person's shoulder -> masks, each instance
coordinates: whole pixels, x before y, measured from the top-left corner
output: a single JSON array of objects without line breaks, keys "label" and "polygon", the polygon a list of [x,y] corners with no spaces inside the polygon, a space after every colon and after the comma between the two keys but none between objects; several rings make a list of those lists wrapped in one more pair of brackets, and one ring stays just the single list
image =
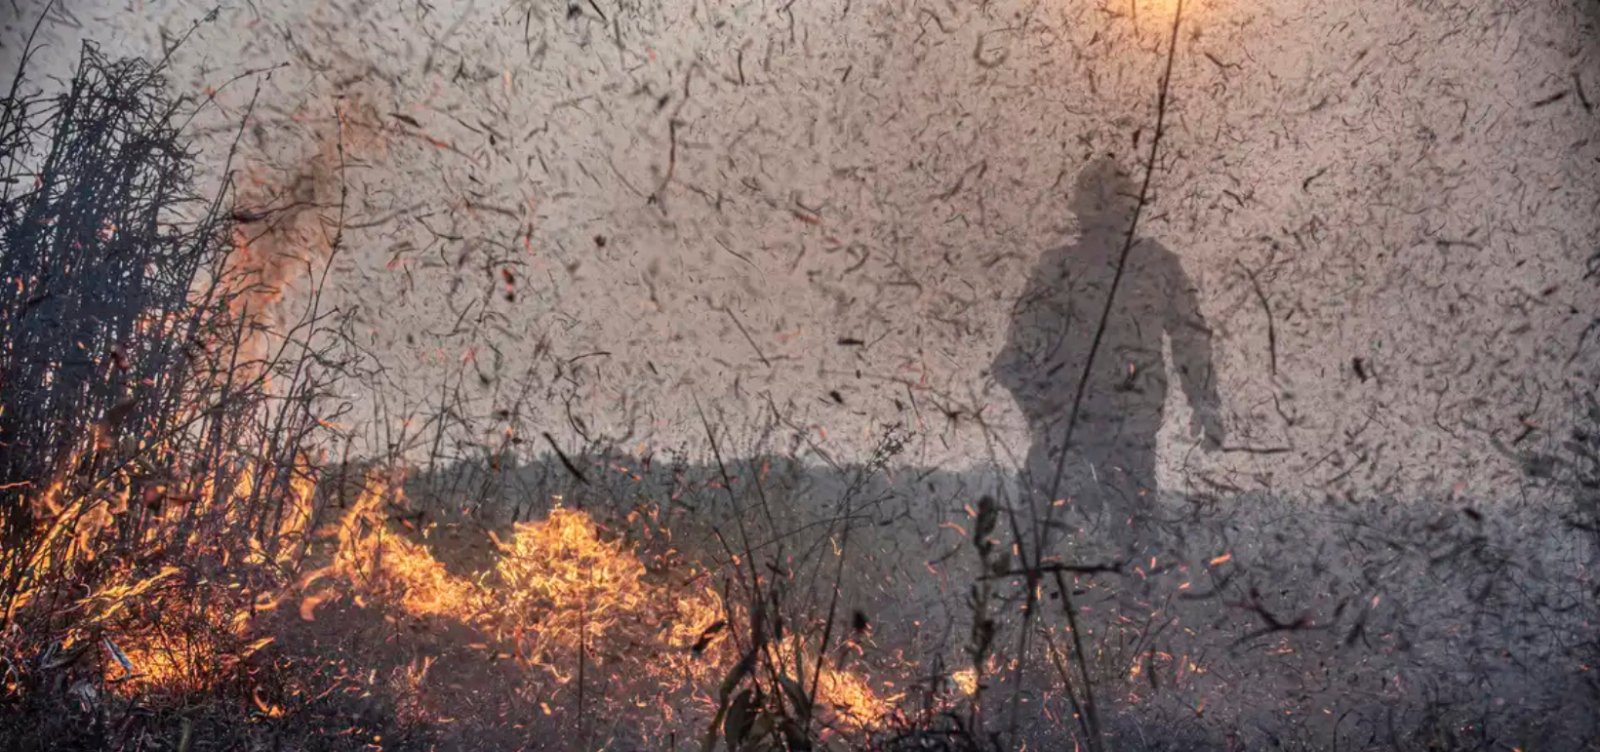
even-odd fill
[{"label": "person's shoulder", "polygon": [[1182,273],[1182,265],[1178,255],[1158,240],[1147,238],[1140,238],[1131,249],[1130,265],[1134,268],[1141,268],[1151,272],[1166,274],[1175,273]]},{"label": "person's shoulder", "polygon": [[1170,259],[1175,260],[1177,257],[1174,252],[1159,240],[1151,237],[1142,236],[1135,242],[1135,248],[1144,251],[1149,256],[1159,256],[1165,259]]}]

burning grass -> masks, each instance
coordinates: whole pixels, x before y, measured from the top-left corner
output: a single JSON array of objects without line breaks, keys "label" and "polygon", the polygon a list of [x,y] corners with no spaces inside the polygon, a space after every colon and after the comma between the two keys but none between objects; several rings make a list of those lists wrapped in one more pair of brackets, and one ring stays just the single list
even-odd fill
[{"label": "burning grass", "polygon": [[323,474],[327,398],[344,365],[330,344],[338,323],[313,309],[301,320],[270,321],[240,302],[252,295],[253,283],[236,272],[232,228],[221,200],[205,200],[191,192],[192,160],[175,125],[184,103],[169,100],[159,66],[106,60],[89,46],[67,91],[56,96],[28,93],[22,73],[0,109],[0,166],[6,175],[0,224],[5,249],[0,262],[0,381],[6,393],[0,415],[0,534],[5,542],[0,558],[0,707],[15,717],[67,706],[49,722],[12,728],[66,745],[142,734],[140,708],[172,707],[202,697],[241,697],[252,662],[274,640],[259,629],[298,564]]},{"label": "burning grass", "polygon": [[[748,623],[749,614],[713,587],[711,573],[662,551],[650,567],[624,536],[607,530],[586,512],[555,506],[543,519],[516,523],[507,537],[496,541],[498,557],[492,567],[466,576],[455,574],[431,549],[388,520],[406,506],[396,473],[374,473],[334,527],[329,564],[309,573],[301,582],[300,618],[315,622],[322,611],[340,600],[404,615],[421,623],[471,629],[484,661],[509,659],[522,669],[519,685],[510,689],[528,705],[550,714],[552,704],[570,705],[578,716],[601,716],[614,725],[691,739],[716,711],[716,687],[734,670],[740,655],[729,623]],[[828,670],[816,687],[820,723],[833,734],[865,732],[892,713],[901,695],[882,696],[865,677],[851,671]],[[817,654],[807,638],[795,633],[770,647],[770,661],[779,666],[813,666]],[[430,693],[427,663],[408,671],[402,694],[422,697]]]},{"label": "burning grass", "polygon": [[501,544],[501,558],[495,569],[492,589],[496,594],[497,634],[515,645],[519,659],[550,671],[559,682],[569,680],[551,665],[551,658],[588,643],[620,642],[649,654],[661,674],[704,679],[709,642],[697,651],[691,650],[727,614],[720,599],[701,574],[691,574],[687,583],[672,583],[665,573],[649,573],[639,558],[620,541],[602,539],[600,530],[587,513],[556,507],[544,521],[518,523],[510,540]]}]

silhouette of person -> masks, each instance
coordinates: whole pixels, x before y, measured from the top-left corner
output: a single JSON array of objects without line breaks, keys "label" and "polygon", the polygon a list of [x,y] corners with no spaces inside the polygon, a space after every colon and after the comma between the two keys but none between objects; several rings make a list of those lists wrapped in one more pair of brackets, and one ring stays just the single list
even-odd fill
[{"label": "silhouette of person", "polygon": [[[1222,439],[1218,397],[1214,389],[1210,335],[1199,310],[1195,290],[1175,254],[1151,240],[1136,240],[1130,251],[1091,370],[1056,497],[1088,516],[1088,523],[1108,522],[1111,542],[1126,543],[1138,517],[1155,499],[1156,434],[1161,426],[1168,385],[1163,352],[1164,335],[1170,342],[1174,368],[1194,411],[1194,426],[1213,447]],[[1135,185],[1111,157],[1100,157],[1081,171],[1070,207],[1078,219],[1080,234],[1075,242],[1044,253],[1014,308],[1008,339],[993,363],[993,375],[1013,396],[1030,425],[1031,443],[1022,478],[1024,498],[1035,504],[1048,503],[1067,423],[1138,199]]]}]

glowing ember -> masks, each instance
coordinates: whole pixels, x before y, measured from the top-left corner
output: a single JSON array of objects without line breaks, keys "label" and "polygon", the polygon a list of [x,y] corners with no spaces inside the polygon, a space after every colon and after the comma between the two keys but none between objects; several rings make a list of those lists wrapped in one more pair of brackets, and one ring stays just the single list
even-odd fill
[{"label": "glowing ember", "polygon": [[970,668],[954,672],[950,677],[952,683],[961,694],[968,696],[975,694],[977,690],[977,675],[975,670]]}]

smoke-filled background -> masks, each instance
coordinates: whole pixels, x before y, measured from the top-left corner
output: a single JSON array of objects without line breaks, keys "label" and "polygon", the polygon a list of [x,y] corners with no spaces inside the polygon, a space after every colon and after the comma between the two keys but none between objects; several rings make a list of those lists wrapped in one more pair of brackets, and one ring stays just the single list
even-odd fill
[{"label": "smoke-filled background", "polygon": [[[429,458],[430,473],[499,456],[515,425],[521,462],[552,463],[602,448],[637,459],[674,451],[709,465],[711,423],[729,457],[781,455],[800,469],[870,465],[886,434],[903,443],[885,471],[955,491],[904,504],[915,531],[856,539],[887,578],[855,596],[867,612],[963,614],[967,591],[917,581],[928,560],[957,544],[940,523],[970,528],[980,489],[1005,488],[1030,451],[1029,421],[994,369],[1039,259],[1086,234],[1074,203],[1081,173],[1099,157],[1144,181],[1177,3],[1170,0],[1046,0],[1031,2],[418,2],[24,3],[8,7],[1,68],[12,69],[40,13],[32,85],[69,74],[86,39],[108,54],[167,60],[171,89],[206,103],[188,126],[212,182],[230,165],[241,202],[279,221],[244,225],[250,253],[273,260],[280,316],[316,304],[351,314],[353,341],[378,367],[344,394],[353,456]],[[1209,340],[1222,443],[1190,431],[1192,398],[1172,359],[1154,465],[1163,504],[1227,516],[1190,554],[1219,567],[1235,556],[1254,565],[1219,609],[1237,628],[1196,652],[1246,666],[1166,708],[1207,745],[1329,745],[1352,706],[1362,745],[1381,745],[1385,701],[1530,705],[1482,737],[1485,748],[1516,746],[1527,721],[1575,700],[1595,678],[1568,635],[1507,660],[1519,678],[1460,682],[1461,642],[1527,645],[1525,599],[1486,604],[1479,591],[1497,576],[1591,578],[1592,552],[1550,530],[1572,531],[1561,459],[1584,442],[1600,344],[1594,301],[1600,234],[1600,2],[1198,1],[1184,3],[1157,156],[1137,234],[1170,250],[1191,285]],[[1303,740],[1272,728],[1285,714],[1315,715]],[[1259,640],[1308,631],[1293,659]],[[1563,596],[1531,596],[1520,595],[1565,614]],[[1123,743],[1162,746],[1123,728]],[[337,205],[340,243],[323,220]]]},{"label": "smoke-filled background", "polygon": [[[174,86],[193,94],[222,88],[210,118],[223,145],[257,78],[230,79],[271,66],[243,145],[270,157],[260,178],[286,184],[326,166],[337,102],[344,102],[350,135],[373,143],[352,171],[352,226],[329,293],[362,311],[371,347],[394,366],[389,411],[428,403],[470,349],[479,368],[556,390],[591,432],[669,446],[697,439],[688,391],[736,416],[760,413],[769,398],[818,442],[847,457],[862,454],[885,422],[914,426],[916,462],[970,466],[990,459],[974,425],[983,420],[1020,450],[1020,416],[988,372],[1033,261],[1075,232],[1067,205],[1074,176],[1092,154],[1114,153],[1131,167],[1150,137],[1172,2],[736,4],[342,3],[225,5],[173,55]],[[1337,475],[1349,491],[1411,494],[1504,484],[1515,467],[1493,443],[1558,436],[1570,413],[1562,395],[1589,373],[1587,262],[1598,231],[1593,102],[1600,99],[1592,3],[1528,3],[1489,8],[1447,3],[1234,3],[1190,2],[1175,65],[1171,122],[1143,232],[1174,250],[1200,289],[1202,308],[1218,335],[1219,385],[1238,443],[1291,448],[1273,456],[1189,456],[1175,434],[1166,453],[1173,483],[1207,476],[1296,494],[1321,490]],[[101,5],[60,3],[43,26],[39,65],[59,75],[89,38],[111,52],[158,56],[212,9],[204,4]],[[487,420],[504,395],[472,388],[464,413]],[[27,24],[12,20],[7,49],[14,59]],[[561,409],[542,417],[552,432],[572,431]],[[502,267],[515,274],[515,300],[501,295]],[[1268,343],[1268,310],[1275,321],[1275,362]]]}]

